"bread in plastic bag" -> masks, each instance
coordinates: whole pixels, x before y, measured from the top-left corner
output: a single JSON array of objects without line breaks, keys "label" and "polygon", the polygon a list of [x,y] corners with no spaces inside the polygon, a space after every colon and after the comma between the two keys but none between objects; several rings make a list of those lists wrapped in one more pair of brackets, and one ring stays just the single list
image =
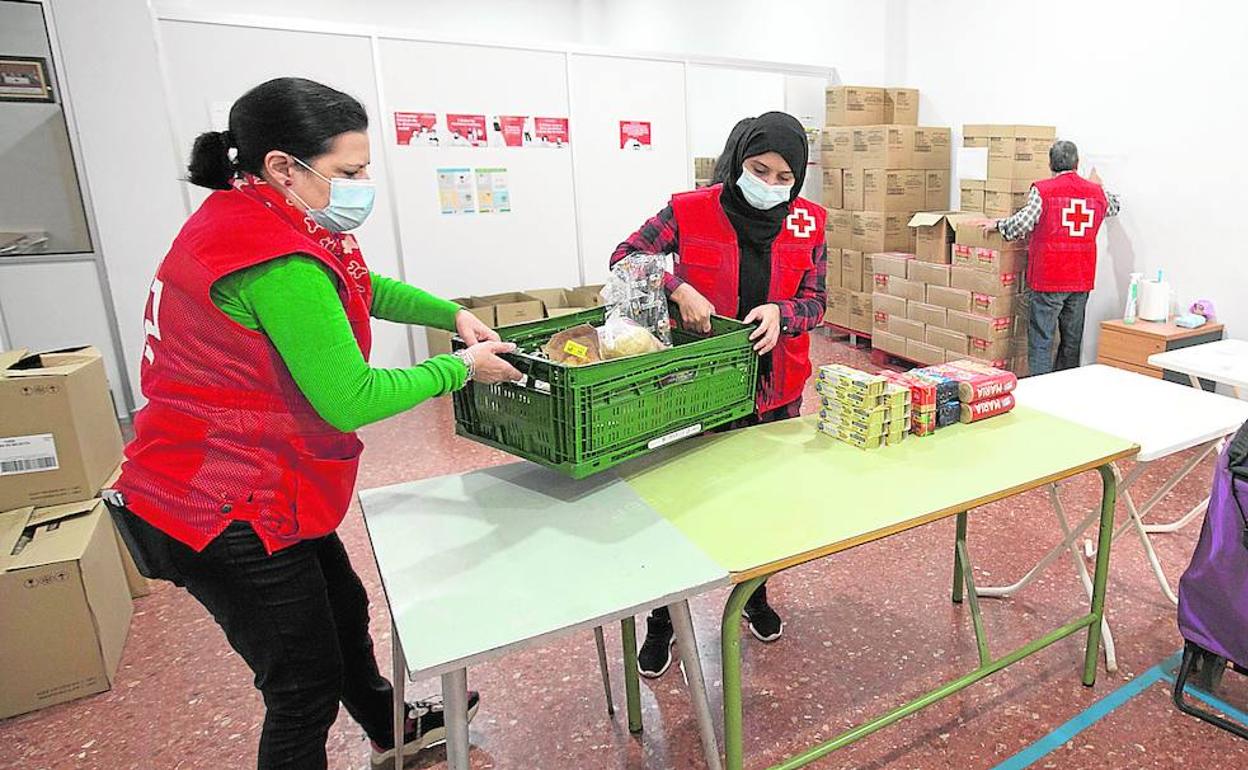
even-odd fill
[{"label": "bread in plastic bag", "polygon": [[603,360],[610,360],[640,355],[660,351],[667,347],[647,329],[632,320],[621,317],[612,317],[598,331],[600,350]]},{"label": "bread in plastic bag", "polygon": [[543,351],[552,362],[570,366],[583,366],[604,360],[600,350],[599,333],[592,325],[582,324],[558,332],[543,346]]},{"label": "bread in plastic bag", "polygon": [[607,307],[606,319],[626,318],[648,330],[664,345],[670,345],[672,341],[667,298],[664,285],[668,255],[634,253],[617,262],[612,268],[611,273],[601,294]]}]

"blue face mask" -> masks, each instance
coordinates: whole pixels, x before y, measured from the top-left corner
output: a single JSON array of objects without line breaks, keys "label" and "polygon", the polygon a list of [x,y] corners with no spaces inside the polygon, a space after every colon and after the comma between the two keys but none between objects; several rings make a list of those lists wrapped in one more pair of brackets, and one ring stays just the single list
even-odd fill
[{"label": "blue face mask", "polygon": [[357,180],[341,178],[328,179],[298,158],[294,160],[330,185],[330,192],[328,206],[315,210],[292,192],[291,194],[305,207],[309,216],[319,225],[332,232],[339,233],[357,228],[367,219],[374,205],[376,191],[374,182],[370,179]]},{"label": "blue face mask", "polygon": [[756,209],[767,210],[789,202],[792,189],[792,185],[769,185],[747,170],[743,168],[737,181],[737,185],[747,202]]}]

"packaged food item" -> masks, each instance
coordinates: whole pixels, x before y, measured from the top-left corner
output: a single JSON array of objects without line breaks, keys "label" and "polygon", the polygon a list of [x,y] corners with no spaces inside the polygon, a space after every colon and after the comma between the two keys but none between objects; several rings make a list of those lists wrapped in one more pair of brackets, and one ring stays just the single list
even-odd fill
[{"label": "packaged food item", "polygon": [[603,360],[610,360],[660,351],[667,347],[647,329],[630,319],[618,316],[608,319],[602,328],[597,330],[600,353]]},{"label": "packaged food item", "polygon": [[815,386],[820,395],[821,407],[817,424],[820,431],[859,448],[870,449],[882,446],[885,442],[896,443],[904,438],[910,418],[910,388],[890,382],[885,376],[872,374],[837,364],[820,367]]},{"label": "packaged food item", "polygon": [[936,419],[936,428],[942,428],[955,424],[960,421],[962,413],[962,403],[958,398],[938,403]]},{"label": "packaged food item", "polygon": [[984,399],[971,403],[962,404],[960,412],[960,423],[971,423],[1007,413],[1015,407],[1015,398],[1011,393]]},{"label": "packaged food item", "polygon": [[1010,393],[1017,387],[1018,381],[1014,373],[967,359],[962,359],[943,366],[942,371],[959,382],[959,397],[965,404]]},{"label": "packaged food item", "polygon": [[672,342],[667,296],[663,286],[668,259],[666,255],[635,253],[620,260],[612,267],[611,274],[602,291],[602,297],[608,309],[606,315],[607,321],[619,317],[627,318],[648,330],[665,345],[670,346]]},{"label": "packaged food item", "polygon": [[554,335],[542,349],[545,354],[552,362],[569,366],[581,366],[599,362],[603,359],[600,349],[598,330],[587,324],[582,324],[561,331]]},{"label": "packaged food item", "polygon": [[914,435],[922,437],[934,434],[937,427],[937,415],[934,404],[931,408],[917,409],[912,413],[911,424],[911,431]]}]

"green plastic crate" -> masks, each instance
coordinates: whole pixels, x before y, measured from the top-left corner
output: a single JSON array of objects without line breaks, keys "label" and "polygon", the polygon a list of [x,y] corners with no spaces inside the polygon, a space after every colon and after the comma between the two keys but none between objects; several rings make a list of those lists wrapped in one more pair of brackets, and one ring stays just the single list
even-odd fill
[{"label": "green plastic crate", "polygon": [[[581,479],[665,445],[754,413],[758,358],[748,337],[754,327],[727,318],[713,317],[711,334],[705,337],[674,330],[674,347],[661,352],[578,367],[565,366],[531,354],[542,347],[556,332],[580,324],[603,325],[606,308],[598,308],[571,315],[500,328],[502,340],[518,344],[519,352],[504,357],[528,377],[524,384],[485,385],[473,382],[454,395],[456,433]],[[456,349],[464,347],[457,338]]]}]

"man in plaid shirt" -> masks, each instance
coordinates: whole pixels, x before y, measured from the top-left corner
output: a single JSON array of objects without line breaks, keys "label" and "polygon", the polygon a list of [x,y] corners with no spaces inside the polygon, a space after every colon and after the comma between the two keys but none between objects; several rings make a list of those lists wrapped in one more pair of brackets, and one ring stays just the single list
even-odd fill
[{"label": "man in plaid shirt", "polygon": [[[1030,188],[1025,206],[1007,219],[983,221],[984,232],[999,231],[1006,240],[1015,241],[1031,235],[1027,283],[1032,292],[1028,333],[1029,351],[1029,374],[1036,375],[1079,366],[1087,298],[1094,284],[1096,261],[1096,236],[1105,218],[1118,215],[1120,208],[1119,196],[1106,192],[1094,168],[1086,181],[1077,175],[1078,155],[1076,146],[1070,141],[1058,141],[1050,148],[1050,166],[1054,177],[1036,183]],[[1056,333],[1059,341],[1054,361],[1053,340]]]}]

